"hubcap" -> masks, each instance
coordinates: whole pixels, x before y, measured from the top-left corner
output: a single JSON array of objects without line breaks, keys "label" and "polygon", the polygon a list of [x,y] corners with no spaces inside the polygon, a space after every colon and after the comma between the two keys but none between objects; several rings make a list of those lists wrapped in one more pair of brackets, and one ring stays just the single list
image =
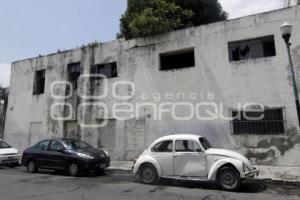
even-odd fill
[{"label": "hubcap", "polygon": [[235,175],[234,176],[233,172],[232,172],[227,171],[223,173],[221,177],[222,178],[222,182],[227,185],[229,186],[233,186],[235,184],[236,180]]},{"label": "hubcap", "polygon": [[78,172],[78,168],[77,164],[74,163],[69,166],[69,171],[72,176],[76,175]]},{"label": "hubcap", "polygon": [[147,168],[143,170],[143,179],[146,181],[152,181],[153,177],[154,179],[154,174],[152,170],[149,168]]}]

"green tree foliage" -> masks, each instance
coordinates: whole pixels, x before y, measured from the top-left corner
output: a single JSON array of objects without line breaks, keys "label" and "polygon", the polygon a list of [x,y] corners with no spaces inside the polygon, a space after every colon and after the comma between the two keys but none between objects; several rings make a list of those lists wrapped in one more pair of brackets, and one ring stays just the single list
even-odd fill
[{"label": "green tree foliage", "polygon": [[223,20],[227,19],[227,13],[224,12],[218,0],[128,0],[128,6],[126,12],[122,16],[120,20],[120,33],[117,37],[124,37],[127,39],[150,36],[184,28]]}]

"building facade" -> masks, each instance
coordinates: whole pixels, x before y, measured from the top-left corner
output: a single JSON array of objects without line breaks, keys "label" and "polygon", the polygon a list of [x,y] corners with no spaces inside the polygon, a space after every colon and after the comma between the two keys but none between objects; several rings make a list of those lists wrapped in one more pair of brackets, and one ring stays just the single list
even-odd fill
[{"label": "building facade", "polygon": [[[24,149],[42,139],[52,137],[78,137],[98,147],[107,149],[115,160],[129,160],[135,158],[150,144],[159,137],[171,134],[191,133],[206,136],[214,146],[233,149],[247,156],[253,163],[263,165],[300,167],[299,155],[300,151],[300,140],[299,127],[286,49],[279,28],[286,20],[294,26],[292,40],[292,54],[298,81],[300,74],[300,38],[296,36],[300,29],[300,6],[284,9],[172,32],[154,37],[136,39],[126,41],[122,39],[106,43],[94,43],[80,48],[12,63],[11,81],[4,137],[14,146]],[[254,116],[263,113],[262,119],[250,120],[243,115]]]},{"label": "building facade", "polygon": [[0,101],[0,140],[3,136],[4,126],[4,102]]},{"label": "building facade", "polygon": [[300,4],[300,0],[284,0],[284,7],[295,6],[295,5]]}]

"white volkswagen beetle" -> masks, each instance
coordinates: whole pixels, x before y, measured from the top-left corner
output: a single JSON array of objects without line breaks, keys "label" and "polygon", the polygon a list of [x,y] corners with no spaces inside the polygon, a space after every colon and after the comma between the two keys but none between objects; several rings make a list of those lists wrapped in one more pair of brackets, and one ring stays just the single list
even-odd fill
[{"label": "white volkswagen beetle", "polygon": [[133,173],[139,176],[139,179],[146,184],[154,184],[161,178],[170,178],[195,181],[202,181],[217,182],[224,189],[234,191],[238,189],[242,179],[249,178],[253,178],[259,174],[259,170],[253,167],[247,158],[240,154],[229,150],[212,148],[212,147],[206,138],[196,135],[170,135],[159,139],[152,143],[135,162],[133,169]]}]

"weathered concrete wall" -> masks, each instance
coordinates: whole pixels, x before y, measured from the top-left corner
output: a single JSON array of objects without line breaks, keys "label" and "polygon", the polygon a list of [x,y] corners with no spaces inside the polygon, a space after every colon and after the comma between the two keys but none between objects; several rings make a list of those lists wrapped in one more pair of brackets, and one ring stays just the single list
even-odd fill
[{"label": "weathered concrete wall", "polygon": [[[12,66],[11,84],[5,133],[5,138],[20,149],[24,149],[39,139],[51,137],[63,137],[65,133],[78,133],[80,137],[96,146],[108,149],[114,159],[122,160],[134,158],[154,140],[161,136],[177,133],[191,133],[206,136],[214,145],[239,151],[258,164],[285,166],[300,166],[300,159],[296,159],[300,152],[299,128],[290,78],[285,46],[280,34],[279,28],[286,20],[294,25],[294,34],[292,38],[293,56],[297,73],[297,81],[300,77],[300,38],[296,35],[300,30],[300,6],[286,9],[242,18],[173,32],[154,37],[126,41],[118,40],[102,44],[97,44],[56,54],[15,62]],[[111,109],[114,104],[124,102],[113,98],[111,90],[113,83],[117,81],[132,81],[135,86],[135,96],[127,101],[133,104],[149,101],[159,106],[163,103],[170,102],[187,101],[193,104],[203,101],[210,101],[206,94],[211,93],[215,94],[214,102],[224,104],[224,116],[230,116],[229,110],[237,107],[238,103],[244,104],[248,102],[259,103],[269,107],[285,107],[286,134],[279,136],[261,136],[257,135],[241,136],[231,135],[230,122],[225,120],[200,121],[196,119],[185,121],[174,120],[168,112],[164,113],[161,120],[155,120],[153,110],[148,107],[140,108],[140,116],[136,119],[124,120],[113,120],[112,115],[108,116],[110,126],[103,128],[80,128],[74,124],[78,118],[82,118],[91,123],[97,123],[96,111],[91,110],[84,114],[77,112],[77,105],[84,101],[75,94],[65,101],[73,105],[73,118],[66,122],[52,120],[50,116],[50,106],[60,101],[50,97],[50,86],[53,81],[62,81],[67,80],[67,63],[80,62],[82,73],[89,74],[92,65],[113,62],[117,61],[118,66],[118,78],[107,79],[109,88],[108,96],[100,101]],[[276,56],[237,62],[228,62],[228,42],[259,37],[274,34],[276,46]],[[170,71],[159,71],[159,53],[192,47],[194,47],[196,67]],[[34,74],[36,69],[46,69],[46,80],[45,93],[37,96],[32,94]],[[158,93],[162,95],[180,92],[187,95],[191,92],[196,93],[197,99],[193,100],[178,98],[156,100],[156,98],[142,99],[145,94]],[[102,94],[104,87],[102,82],[98,81],[92,85],[85,81],[78,89],[87,88],[89,95]],[[127,94],[131,92],[129,87],[117,90],[119,94]],[[187,112],[183,107],[176,111],[183,114]],[[64,87],[60,89],[65,93]]]},{"label": "weathered concrete wall", "polygon": [[300,4],[300,0],[284,0],[284,6],[286,7],[290,6],[294,6],[298,4]]},{"label": "weathered concrete wall", "polygon": [[0,102],[0,138],[2,138],[4,130],[4,119],[3,121],[4,117],[4,111],[3,113],[4,109],[4,105],[3,102]]}]

